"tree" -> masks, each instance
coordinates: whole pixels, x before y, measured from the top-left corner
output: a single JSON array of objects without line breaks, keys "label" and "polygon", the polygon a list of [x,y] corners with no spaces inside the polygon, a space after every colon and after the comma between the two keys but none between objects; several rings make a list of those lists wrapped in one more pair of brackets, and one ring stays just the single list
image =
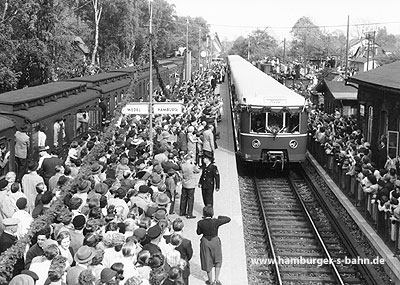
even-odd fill
[{"label": "tree", "polygon": [[248,40],[246,39],[242,36],[240,36],[234,41],[232,47],[228,52],[229,55],[235,54],[239,55],[244,58],[247,58],[248,46]]},{"label": "tree", "polygon": [[278,45],[275,39],[271,36],[264,30],[264,31],[257,29],[250,34],[248,39],[249,45],[249,52],[251,61],[264,59],[265,57],[274,56],[277,54]]},{"label": "tree", "polygon": [[301,17],[295,24],[292,28],[291,33],[293,37],[293,40],[291,44],[291,52],[293,56],[297,58],[301,58],[305,60],[312,58],[320,58],[326,55],[326,49],[324,44],[324,40],[326,38],[317,26],[313,24],[311,20],[307,17]]},{"label": "tree", "polygon": [[92,0],[92,4],[94,16],[94,45],[92,53],[91,64],[93,66],[95,65],[98,46],[99,36],[99,25],[102,13],[103,6],[102,5],[102,0]]}]

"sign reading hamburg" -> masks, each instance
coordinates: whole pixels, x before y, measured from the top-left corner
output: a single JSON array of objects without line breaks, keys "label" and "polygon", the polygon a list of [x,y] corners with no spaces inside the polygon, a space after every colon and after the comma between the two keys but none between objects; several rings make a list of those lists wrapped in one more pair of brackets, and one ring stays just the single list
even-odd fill
[{"label": "sign reading hamburg", "polygon": [[156,102],[158,103],[154,103],[154,114],[182,114],[183,112],[183,106],[181,103],[171,102],[161,102],[163,103]]},{"label": "sign reading hamburg", "polygon": [[[183,112],[183,106],[181,103],[173,102],[154,102],[153,105],[153,114],[182,114]],[[148,115],[149,113],[149,106],[148,102],[142,102],[140,103],[129,103],[122,109],[122,113],[128,115],[128,114],[141,115]]]}]

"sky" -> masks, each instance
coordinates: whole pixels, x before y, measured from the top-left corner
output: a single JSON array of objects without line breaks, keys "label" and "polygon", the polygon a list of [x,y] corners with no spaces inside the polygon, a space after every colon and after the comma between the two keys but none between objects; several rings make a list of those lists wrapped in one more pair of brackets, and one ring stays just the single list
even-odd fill
[{"label": "sky", "polygon": [[286,38],[290,41],[290,30],[297,21],[304,16],[309,17],[314,24],[321,27],[323,31],[331,32],[335,30],[341,30],[346,33],[348,15],[350,20],[350,37],[356,37],[366,31],[372,31],[385,26],[389,34],[400,34],[400,0],[381,0],[377,1],[359,0],[336,0],[330,1],[302,0],[166,0],[175,5],[178,16],[203,17],[210,25],[211,32],[216,32],[221,40],[234,40],[238,37],[247,35],[258,28],[266,31],[280,41]]}]

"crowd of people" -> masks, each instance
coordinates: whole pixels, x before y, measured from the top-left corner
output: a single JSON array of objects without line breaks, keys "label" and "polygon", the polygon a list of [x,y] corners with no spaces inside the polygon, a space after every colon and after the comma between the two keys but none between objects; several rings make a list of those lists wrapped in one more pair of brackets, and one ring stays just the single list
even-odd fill
[{"label": "crowd of people", "polygon": [[[329,114],[316,110],[312,110],[309,116],[309,133],[325,153],[328,158],[326,162],[327,169],[333,169],[335,164],[339,165],[344,176],[342,180],[342,189],[349,191],[354,188],[354,196],[356,206],[364,206],[369,216],[377,227],[379,231],[384,231],[385,224],[385,220],[389,219],[393,221],[390,234],[393,241],[398,240],[398,233],[396,229],[396,222],[400,221],[400,207],[398,207],[400,195],[400,159],[393,154],[387,152],[387,136],[380,136],[377,149],[371,150],[371,145],[363,135],[354,117],[343,117],[338,110],[333,114]],[[351,180],[356,181],[355,186],[345,182]],[[373,162],[373,155],[378,159]]]},{"label": "crowd of people", "polygon": [[[220,190],[220,179],[217,167],[214,163],[214,153],[216,148],[217,124],[221,114],[222,99],[215,91],[216,85],[224,80],[224,67],[219,63],[201,72],[195,72],[191,80],[171,88],[174,97],[184,103],[185,111],[179,115],[159,115],[154,117],[154,140],[150,142],[148,120],[145,116],[122,115],[102,138],[85,133],[81,139],[72,142],[65,157],[61,157],[59,149],[42,145],[39,149],[39,157],[37,161],[24,157],[27,171],[9,172],[0,181],[0,219],[3,229],[0,239],[0,253],[5,252],[28,233],[33,220],[47,213],[53,208],[57,209],[53,223],[44,226],[35,233],[22,258],[18,258],[9,284],[65,284],[69,285],[108,284],[189,284],[190,266],[193,250],[191,242],[183,232],[185,220],[195,218],[193,211],[195,187],[201,188],[204,203],[203,216],[198,222],[197,234],[201,236],[200,256],[201,268],[208,274],[206,284],[220,284],[219,275],[222,262],[221,242],[218,236],[218,227],[231,221],[229,217],[221,216],[214,218],[213,203],[213,192]],[[26,142],[26,130],[22,127],[19,136]],[[151,143],[154,151],[150,154]],[[166,100],[162,95],[158,100]]]}]

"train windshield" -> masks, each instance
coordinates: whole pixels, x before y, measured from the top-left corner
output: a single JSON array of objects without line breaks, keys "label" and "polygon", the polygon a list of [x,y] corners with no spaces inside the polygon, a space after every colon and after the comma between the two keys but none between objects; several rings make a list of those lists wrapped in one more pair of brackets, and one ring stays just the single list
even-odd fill
[{"label": "train windshield", "polygon": [[269,112],[265,113],[251,113],[251,131],[258,133],[299,133],[299,123],[300,117],[298,112]]}]

